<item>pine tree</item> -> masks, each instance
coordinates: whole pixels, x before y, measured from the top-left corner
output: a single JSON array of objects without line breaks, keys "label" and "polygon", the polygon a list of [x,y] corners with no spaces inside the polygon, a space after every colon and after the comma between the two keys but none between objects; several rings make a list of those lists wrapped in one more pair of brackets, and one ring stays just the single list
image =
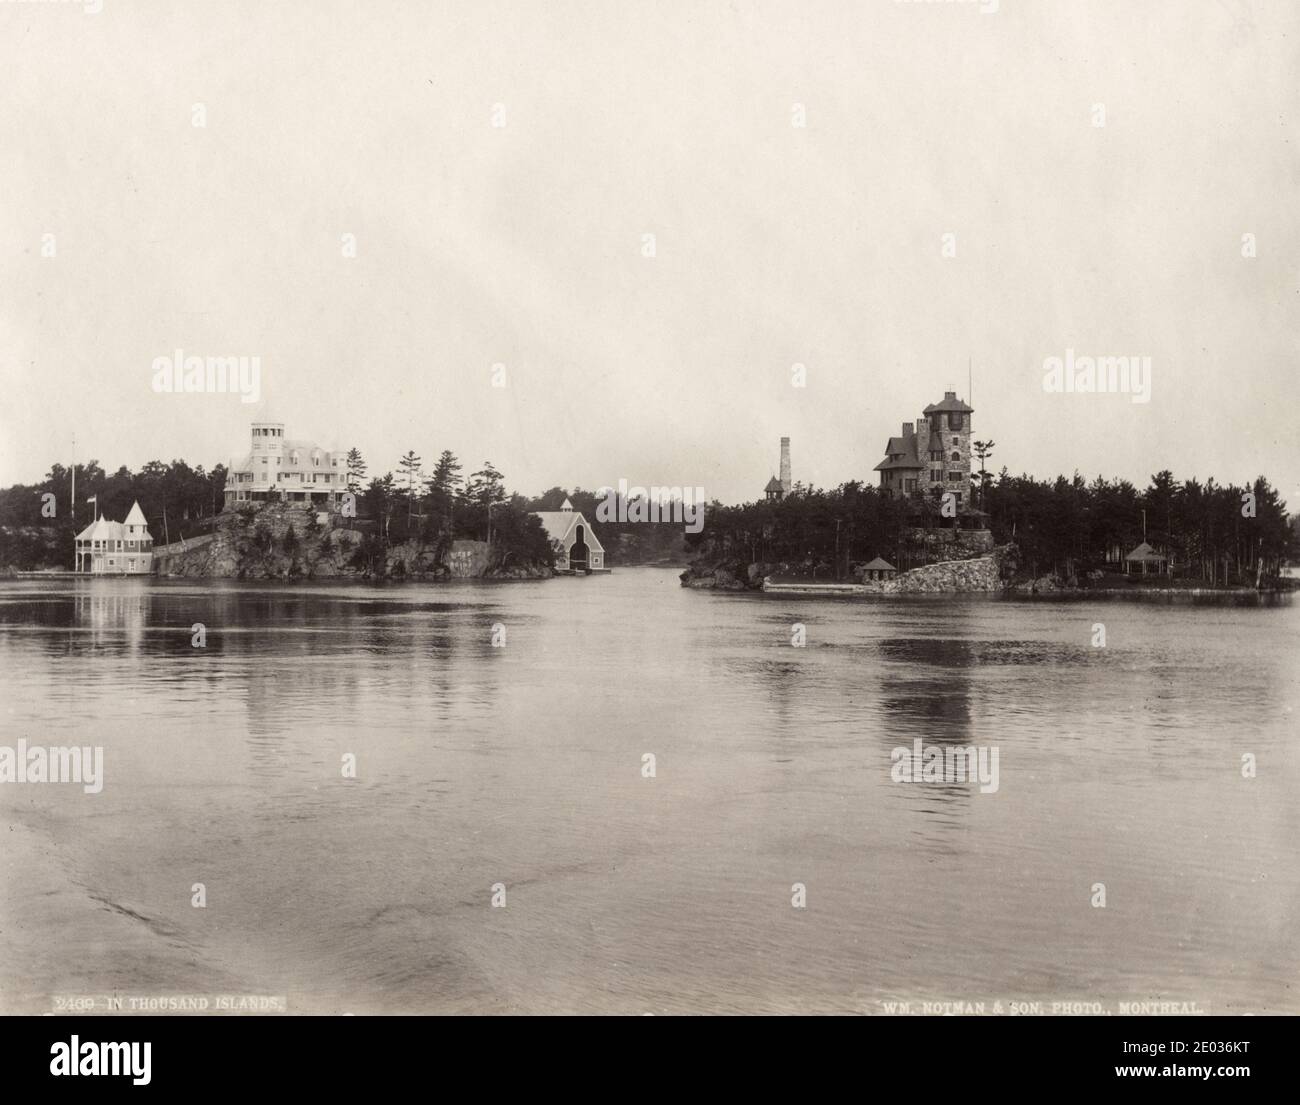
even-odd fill
[{"label": "pine tree", "polygon": [[464,498],[474,509],[476,514],[481,511],[485,521],[488,544],[491,542],[491,507],[506,498],[502,474],[488,461],[484,461],[484,468],[472,474],[464,492]]},{"label": "pine tree", "polygon": [[412,516],[415,497],[415,490],[416,482],[419,476],[422,459],[412,450],[408,450],[407,454],[399,460],[399,465],[403,472],[407,483],[406,493],[408,509],[408,525]]},{"label": "pine tree", "polygon": [[346,460],[347,468],[347,490],[356,496],[360,493],[367,466],[359,450],[354,447],[349,450]]},{"label": "pine tree", "polygon": [[444,449],[436,463],[433,474],[429,480],[427,486],[433,512],[443,519],[444,530],[450,535],[453,523],[454,504],[461,481],[460,472],[462,467],[453,453]]},{"label": "pine tree", "polygon": [[972,443],[973,450],[980,463],[979,495],[980,509],[983,510],[984,490],[988,481],[985,471],[985,461],[994,455],[992,451],[996,443],[992,440],[987,441],[976,441]]}]

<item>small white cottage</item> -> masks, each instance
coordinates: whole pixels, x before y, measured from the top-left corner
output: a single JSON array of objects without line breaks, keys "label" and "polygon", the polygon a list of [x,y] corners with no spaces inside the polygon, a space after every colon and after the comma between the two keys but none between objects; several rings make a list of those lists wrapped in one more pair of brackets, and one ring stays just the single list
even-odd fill
[{"label": "small white cottage", "polygon": [[572,503],[566,498],[560,511],[539,511],[533,513],[541,522],[555,551],[557,572],[579,572],[606,571],[603,562],[604,550],[581,511],[574,510]]}]

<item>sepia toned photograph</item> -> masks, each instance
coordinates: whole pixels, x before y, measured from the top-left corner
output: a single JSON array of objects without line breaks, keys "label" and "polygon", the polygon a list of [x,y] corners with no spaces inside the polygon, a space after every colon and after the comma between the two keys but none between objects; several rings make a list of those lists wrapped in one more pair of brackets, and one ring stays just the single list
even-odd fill
[{"label": "sepia toned photograph", "polygon": [[[59,1017],[101,1016],[102,1040],[147,1040],[118,1019],[414,1015],[789,1015],[1176,1018],[1300,1014],[1300,521],[1300,7],[1286,0],[666,0],[286,1],[0,0],[0,1012],[61,1034],[40,1069],[149,1083],[149,1057],[60,1027]],[[1207,1079],[1246,1078],[1251,1056],[1186,1054]]]}]

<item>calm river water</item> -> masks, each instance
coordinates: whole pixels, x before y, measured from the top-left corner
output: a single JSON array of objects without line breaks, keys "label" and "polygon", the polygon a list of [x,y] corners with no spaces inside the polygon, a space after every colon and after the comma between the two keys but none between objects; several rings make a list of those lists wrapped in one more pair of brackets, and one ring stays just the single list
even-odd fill
[{"label": "calm river water", "polygon": [[[381,586],[53,580],[0,582],[0,745],[102,745],[104,790],[88,795],[76,784],[0,783],[0,1011],[43,1013],[80,997],[283,996],[289,1012],[889,1011],[895,1002],[1055,1003],[1186,1002],[1211,1012],[1300,1011],[1300,775],[1296,707],[1300,692],[1300,608],[1289,602],[1255,606],[930,597],[828,600],[686,592],[672,570],[628,569],[609,576],[528,583]],[[998,747],[999,787],[892,781],[892,749],[928,745]],[[193,647],[195,622],[206,626],[206,647]]]}]

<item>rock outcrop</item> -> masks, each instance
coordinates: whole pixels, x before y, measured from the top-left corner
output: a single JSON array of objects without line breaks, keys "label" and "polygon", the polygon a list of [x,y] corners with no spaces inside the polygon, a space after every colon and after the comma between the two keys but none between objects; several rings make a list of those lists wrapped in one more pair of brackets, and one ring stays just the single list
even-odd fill
[{"label": "rock outcrop", "polygon": [[[857,593],[867,594],[940,593],[986,593],[1002,591],[1010,586],[1008,579],[1014,572],[1016,561],[1016,547],[1010,545],[996,548],[986,555],[964,559],[948,560],[901,572],[892,579],[858,582]],[[698,563],[690,566],[680,576],[682,585],[693,589],[742,590],[761,590],[765,578],[803,569],[807,567],[765,563],[712,565]],[[834,578],[829,565],[818,564],[824,580]],[[808,590],[815,590],[815,574],[811,586]]]},{"label": "rock outcrop", "polygon": [[193,578],[304,579],[338,578],[440,580],[453,577],[514,579],[547,578],[553,574],[549,566],[533,564],[490,565],[489,550],[484,542],[457,539],[450,547],[413,540],[385,547],[333,515],[323,519],[298,505],[274,503],[221,514],[211,537],[200,538],[181,551],[170,545],[166,553],[155,557],[155,574]]},{"label": "rock outcrop", "polygon": [[903,572],[880,586],[884,594],[917,593],[990,592],[1000,591],[1004,588],[998,558],[991,555],[972,559],[941,562]]}]

